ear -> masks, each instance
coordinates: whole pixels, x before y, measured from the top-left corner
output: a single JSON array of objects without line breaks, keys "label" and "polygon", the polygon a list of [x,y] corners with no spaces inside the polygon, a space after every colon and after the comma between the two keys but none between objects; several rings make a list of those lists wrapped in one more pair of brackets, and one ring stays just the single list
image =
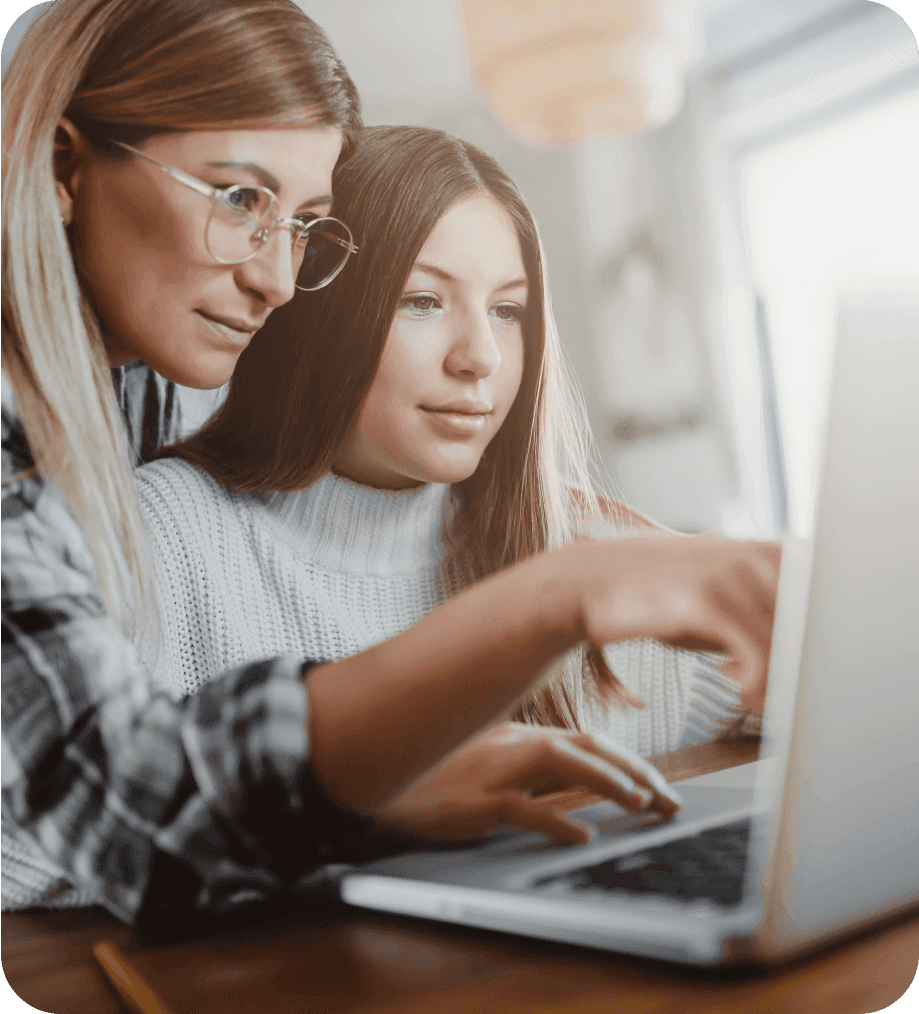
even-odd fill
[{"label": "ear", "polygon": [[62,223],[66,227],[72,222],[74,211],[74,204],[78,194],[81,176],[81,169],[87,155],[86,141],[68,118],[61,118],[56,129],[54,144],[54,170],[56,182],[56,190]]}]

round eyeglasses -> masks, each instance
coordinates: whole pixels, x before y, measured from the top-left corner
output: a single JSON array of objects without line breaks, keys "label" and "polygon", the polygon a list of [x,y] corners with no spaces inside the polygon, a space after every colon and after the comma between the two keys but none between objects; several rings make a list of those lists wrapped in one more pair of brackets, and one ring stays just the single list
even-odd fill
[{"label": "round eyeglasses", "polygon": [[124,142],[114,141],[117,145],[158,166],[179,181],[209,199],[211,206],[204,232],[205,246],[218,263],[229,265],[241,264],[256,256],[276,228],[286,229],[290,235],[292,259],[299,264],[295,287],[304,291],[314,291],[325,286],[339,274],[351,254],[358,252],[349,229],[343,222],[332,217],[287,219],[279,217],[279,206],[274,194],[266,188],[252,185],[234,185],[220,190],[181,170],[166,165]]}]

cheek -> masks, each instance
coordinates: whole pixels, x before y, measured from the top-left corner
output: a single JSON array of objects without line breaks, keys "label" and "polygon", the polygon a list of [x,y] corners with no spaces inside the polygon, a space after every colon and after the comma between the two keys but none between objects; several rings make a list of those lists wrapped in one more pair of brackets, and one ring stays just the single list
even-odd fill
[{"label": "cheek", "polygon": [[407,414],[425,400],[425,395],[430,393],[431,378],[436,377],[439,366],[438,357],[437,335],[435,331],[414,324],[408,328],[400,328],[396,323],[391,330],[382,354],[368,401],[373,400],[379,413],[388,413],[391,424],[399,425]]},{"label": "cheek", "polygon": [[186,281],[204,264],[196,234],[197,218],[181,202],[169,201],[159,189],[141,193],[114,186],[103,194],[105,179],[87,188],[86,199],[80,201],[75,223],[76,255],[79,266],[92,287],[100,290],[93,295],[101,302],[136,298],[152,286],[174,288]]},{"label": "cheek", "polygon": [[502,351],[501,391],[502,397],[506,402],[506,408],[509,410],[515,399],[520,387],[523,375],[525,355],[525,339],[519,331],[511,339],[505,342]]},{"label": "cheek", "polygon": [[413,404],[411,384],[405,374],[398,369],[398,362],[384,356],[380,363],[373,383],[359,414],[357,426],[364,440],[376,445],[386,445],[406,426],[410,410]]},{"label": "cheek", "polygon": [[118,338],[142,359],[150,358],[151,348],[167,344],[172,336],[179,341],[189,313],[196,305],[213,273],[213,267],[205,262],[196,235],[197,220],[186,209],[166,200],[160,191],[139,195],[114,188],[108,200],[93,191],[81,205],[74,221],[75,258],[100,314]]}]

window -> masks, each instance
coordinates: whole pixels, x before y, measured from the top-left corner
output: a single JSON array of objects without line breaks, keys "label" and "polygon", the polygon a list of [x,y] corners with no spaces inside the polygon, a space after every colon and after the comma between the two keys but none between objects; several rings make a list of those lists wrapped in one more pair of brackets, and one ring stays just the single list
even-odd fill
[{"label": "window", "polygon": [[893,280],[911,276],[919,287],[919,96],[917,90],[856,113],[825,127],[751,153],[741,162],[741,198],[752,281],[763,297],[787,474],[790,529],[806,533],[812,523],[821,426],[830,371],[837,309],[846,286],[867,279]]}]

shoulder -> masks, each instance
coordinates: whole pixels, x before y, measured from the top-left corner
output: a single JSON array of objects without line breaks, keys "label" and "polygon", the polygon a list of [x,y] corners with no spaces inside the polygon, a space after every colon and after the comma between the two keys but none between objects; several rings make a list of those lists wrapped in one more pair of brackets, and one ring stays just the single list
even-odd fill
[{"label": "shoulder", "polygon": [[209,532],[224,526],[233,513],[233,495],[206,472],[179,458],[164,458],[139,467],[134,472],[138,495],[142,510],[154,537],[164,537],[164,533],[171,532],[180,535]]},{"label": "shoulder", "polygon": [[34,460],[15,406],[12,386],[5,373],[2,376],[2,477],[4,482],[21,472],[34,466]]},{"label": "shoulder", "polygon": [[229,498],[231,494],[206,472],[182,459],[173,457],[160,459],[136,468],[134,472],[135,479],[142,501],[159,496],[177,497],[181,500],[203,497],[221,499]]},{"label": "shoulder", "polygon": [[33,456],[15,407],[13,389],[5,372],[2,376],[2,515],[5,526],[8,521],[33,513],[36,509],[45,485],[44,480],[37,473]]},{"label": "shoulder", "polygon": [[34,510],[44,484],[36,472],[34,459],[15,407],[13,389],[5,372],[2,377],[2,511],[4,521]]},{"label": "shoulder", "polygon": [[2,388],[2,507],[3,529],[2,552],[2,593],[4,607],[63,596],[92,598],[94,610],[101,600],[91,555],[83,530],[56,484],[45,480],[35,472],[32,455],[14,405],[12,386],[4,374]]}]

